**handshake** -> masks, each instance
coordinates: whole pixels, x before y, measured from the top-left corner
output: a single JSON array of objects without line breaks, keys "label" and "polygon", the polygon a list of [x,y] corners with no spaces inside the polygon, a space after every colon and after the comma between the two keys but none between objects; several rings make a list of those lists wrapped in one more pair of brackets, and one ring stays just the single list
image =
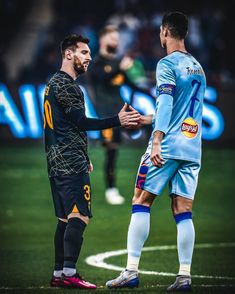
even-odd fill
[{"label": "handshake", "polygon": [[125,103],[123,107],[118,114],[121,126],[126,128],[129,129],[137,129],[141,127],[141,126],[145,124],[144,120],[145,120],[144,116],[140,115],[134,108],[126,103]]}]

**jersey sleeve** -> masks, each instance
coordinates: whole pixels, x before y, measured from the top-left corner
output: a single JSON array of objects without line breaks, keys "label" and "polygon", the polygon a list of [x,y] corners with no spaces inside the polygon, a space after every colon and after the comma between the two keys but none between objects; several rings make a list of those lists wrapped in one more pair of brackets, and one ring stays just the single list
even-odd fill
[{"label": "jersey sleeve", "polygon": [[118,115],[111,117],[101,119],[97,119],[87,118],[85,114],[84,96],[82,92],[79,87],[75,84],[69,83],[59,86],[56,90],[56,95],[59,105],[63,108],[65,113],[70,121],[77,126],[79,130],[83,131],[94,130],[100,130],[120,126],[120,121]]},{"label": "jersey sleeve", "polygon": [[157,66],[156,75],[157,89],[157,96],[159,96],[162,94],[167,94],[172,96],[173,98],[174,96],[176,84],[176,79],[173,68],[173,64],[168,60],[167,59],[163,59],[161,60],[160,60]]},{"label": "jersey sleeve", "polygon": [[154,131],[160,131],[166,134],[169,126],[171,116],[173,104],[173,99],[175,91],[176,85],[176,81],[174,72],[171,61],[164,59],[158,63],[156,72],[157,90],[156,88],[157,94],[157,109],[155,113],[155,118],[154,116],[155,122]]}]

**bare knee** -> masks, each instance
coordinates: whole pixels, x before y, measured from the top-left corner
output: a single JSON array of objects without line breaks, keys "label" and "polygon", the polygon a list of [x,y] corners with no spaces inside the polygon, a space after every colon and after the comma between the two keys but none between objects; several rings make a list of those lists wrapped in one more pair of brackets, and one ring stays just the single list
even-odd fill
[{"label": "bare knee", "polygon": [[132,201],[132,205],[138,204],[140,205],[144,205],[150,207],[152,205],[155,198],[155,195],[152,194],[146,191],[136,188],[135,191]]},{"label": "bare knee", "polygon": [[71,213],[68,215],[68,219],[73,218],[77,218],[81,219],[84,223],[88,225],[89,221],[89,217],[87,216],[83,216],[82,214],[78,213]]},{"label": "bare knee", "polygon": [[185,198],[185,197],[174,195],[172,198],[172,209],[173,215],[175,215],[186,212],[192,212],[192,210],[193,200]]},{"label": "bare knee", "polygon": [[136,204],[137,203],[139,198],[140,198],[140,194],[138,191],[136,194],[136,190],[132,199],[132,205]]},{"label": "bare knee", "polygon": [[63,218],[58,218],[59,220],[65,223],[68,223],[68,220]]}]

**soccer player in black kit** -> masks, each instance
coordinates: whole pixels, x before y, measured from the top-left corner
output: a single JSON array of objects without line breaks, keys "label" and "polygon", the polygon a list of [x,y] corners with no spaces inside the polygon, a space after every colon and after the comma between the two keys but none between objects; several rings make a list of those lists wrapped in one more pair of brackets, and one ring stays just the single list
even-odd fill
[{"label": "soccer player in black kit", "polygon": [[45,89],[44,110],[45,148],[47,158],[48,172],[51,188],[55,210],[55,214],[58,220],[54,238],[55,254],[55,263],[53,275],[51,281],[51,287],[58,287],[95,289],[96,285],[90,283],[81,278],[76,271],[76,263],[78,259],[83,240],[83,233],[88,223],[91,216],[91,191],[89,173],[91,170],[91,164],[87,152],[87,130],[98,130],[115,127],[123,126],[129,128],[137,126],[141,116],[131,107],[125,104],[118,114],[112,117],[100,119],[95,119],[87,118],[85,114],[84,96],[79,86],[75,81],[79,75],[86,72],[91,59],[90,50],[88,45],[89,40],[82,36],[70,35],[61,42],[62,64],[61,69],[52,76]]}]

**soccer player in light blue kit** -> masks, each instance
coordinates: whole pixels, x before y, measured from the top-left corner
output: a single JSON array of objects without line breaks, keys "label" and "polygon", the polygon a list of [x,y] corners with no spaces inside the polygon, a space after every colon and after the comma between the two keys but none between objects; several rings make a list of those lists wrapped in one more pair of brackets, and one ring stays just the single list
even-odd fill
[{"label": "soccer player in light blue kit", "polygon": [[142,117],[142,124],[149,124],[152,118],[154,128],[146,152],[142,157],[136,181],[136,186],[132,204],[132,215],[129,227],[127,244],[128,252],[127,268],[117,278],[106,283],[108,288],[137,287],[139,283],[138,274],[138,267],[142,249],[149,233],[150,223],[150,208],[155,198],[161,194],[164,188],[168,183],[172,202],[172,211],[177,227],[177,243],[179,263],[179,271],[175,282],[167,288],[167,291],[191,291],[191,276],[190,272],[195,238],[195,233],[192,218],[192,206],[197,184],[200,167],[201,155],[202,109],[206,82],[204,71],[196,59],[186,51],[184,43],[188,28],[188,18],[180,12],[170,12],[163,17],[160,33],[161,46],[166,49],[167,55],[158,62],[156,73],[157,93],[156,114],[152,117]]}]

